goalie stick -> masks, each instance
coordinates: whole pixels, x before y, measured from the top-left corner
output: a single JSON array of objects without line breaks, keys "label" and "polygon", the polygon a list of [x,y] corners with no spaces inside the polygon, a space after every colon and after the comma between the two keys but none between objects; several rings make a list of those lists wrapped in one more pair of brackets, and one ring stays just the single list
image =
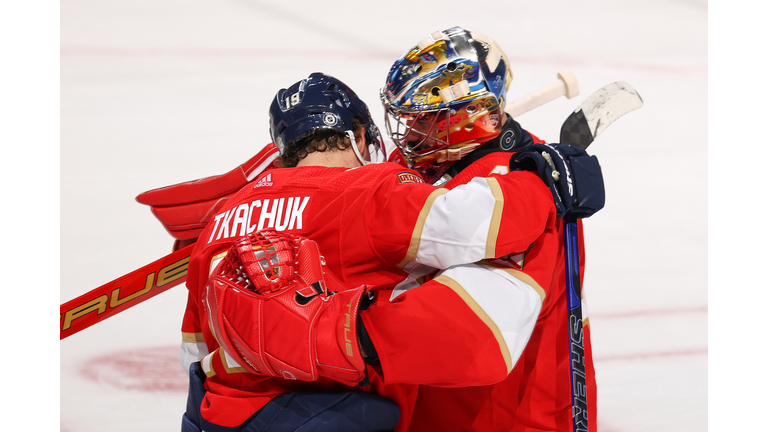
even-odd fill
[{"label": "goalie stick", "polygon": [[[187,267],[194,242],[187,246],[67,302],[60,306],[60,340],[78,332],[116,314],[134,306],[186,281]],[[173,200],[168,200],[168,188],[160,188],[141,194],[137,200],[146,205],[173,204],[208,200],[212,202],[218,199],[221,191],[236,191],[252,180],[271,165],[277,156],[278,151],[275,145],[270,143],[247,161],[227,173],[180,184],[173,187]],[[202,229],[203,225],[197,226],[168,229],[171,234],[178,239],[179,234],[187,234],[187,230]],[[210,190],[218,192],[211,195]]]},{"label": "goalie stick", "polygon": [[558,79],[544,87],[518,99],[506,107],[505,112],[514,119],[531,110],[562,96],[566,96],[567,100],[579,95],[579,89],[577,79],[571,70],[566,69],[557,73]]},{"label": "goalie stick", "polygon": [[572,145],[585,149],[612,123],[625,114],[640,108],[643,104],[643,100],[634,88],[625,82],[617,81],[601,88],[595,92],[580,105],[566,120],[561,127],[560,136],[560,143]]},{"label": "goalie stick", "polygon": [[194,243],[176,251],[158,260],[144,266],[65,303],[60,306],[60,339],[63,339],[109,317],[138,304],[184,282],[187,274],[187,268]]},{"label": "goalie stick", "polygon": [[[579,269],[578,228],[576,219],[568,212],[564,217],[564,240],[566,268],[566,293],[569,328],[571,386],[573,426],[573,432],[588,432],[587,392],[586,379],[586,363],[584,358],[583,329],[581,301],[581,290]],[[561,128],[561,144],[569,144],[586,149],[602,131],[620,117],[643,106],[642,98],[629,84],[620,81],[604,86],[589,97],[566,119]]]},{"label": "goalie stick", "polygon": [[[60,306],[60,340],[85,329],[111,316],[115,315],[186,281],[186,269],[194,243],[116,279],[65,303]],[[525,97],[534,101],[534,103],[525,103],[526,109],[532,109],[556,98],[568,93],[554,83],[548,86],[550,90],[537,91]],[[585,118],[600,116],[602,111],[599,106],[584,113]],[[254,179],[256,172],[248,172],[248,178]],[[566,76],[567,72],[561,71],[559,75]],[[602,122],[603,129],[610,123]],[[517,112],[518,116],[527,111]],[[586,100],[593,99],[594,95]],[[566,81],[562,80],[564,86]]]}]

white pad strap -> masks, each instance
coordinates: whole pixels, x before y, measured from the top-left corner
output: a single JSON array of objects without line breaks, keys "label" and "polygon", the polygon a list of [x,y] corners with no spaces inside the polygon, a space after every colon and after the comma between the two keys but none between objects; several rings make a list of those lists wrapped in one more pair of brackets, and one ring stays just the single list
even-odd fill
[{"label": "white pad strap", "polygon": [[441,97],[445,103],[449,103],[461,98],[470,94],[470,90],[468,82],[465,80],[463,80],[458,83],[440,90],[439,93]]},{"label": "white pad strap", "polygon": [[421,40],[417,45],[418,49],[422,51],[438,42],[442,40],[449,40],[448,36],[441,32],[437,31],[432,33],[428,37]]}]

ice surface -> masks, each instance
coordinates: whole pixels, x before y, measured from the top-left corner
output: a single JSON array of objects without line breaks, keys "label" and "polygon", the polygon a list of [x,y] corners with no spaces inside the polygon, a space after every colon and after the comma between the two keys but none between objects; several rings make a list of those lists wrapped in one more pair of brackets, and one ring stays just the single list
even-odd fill
[{"label": "ice surface", "polygon": [[[513,100],[552,82],[561,69],[570,68],[578,78],[581,94],[572,100],[562,98],[519,117],[522,126],[545,140],[557,141],[562,120],[587,96],[609,82],[626,81],[642,95],[646,106],[621,118],[598,138],[589,151],[599,156],[606,180],[607,204],[602,212],[585,221],[587,260],[584,289],[588,299],[598,383],[598,426],[605,432],[706,431],[708,412],[708,198],[708,53],[706,0],[485,1],[482,5],[465,1],[411,2],[293,1],[289,2],[181,0],[65,0],[60,2],[61,272],[61,303],[169,253],[173,241],[146,207],[134,201],[136,195],[149,189],[226,172],[248,159],[269,140],[267,108],[275,92],[316,71],[328,72],[350,85],[367,102],[377,122],[384,117],[377,95],[392,62],[411,46],[433,31],[457,25],[491,36],[507,53],[515,76],[508,99]],[[177,350],[187,291],[181,286],[60,342],[60,430],[68,432],[158,430],[178,430],[186,399],[186,378],[179,365]]]}]

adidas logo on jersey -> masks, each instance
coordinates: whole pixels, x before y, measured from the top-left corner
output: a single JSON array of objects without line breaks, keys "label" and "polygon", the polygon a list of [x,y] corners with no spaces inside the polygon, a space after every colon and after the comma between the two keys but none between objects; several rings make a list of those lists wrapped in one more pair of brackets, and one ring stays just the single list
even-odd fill
[{"label": "adidas logo on jersey", "polygon": [[254,185],[254,188],[262,187],[266,187],[273,186],[272,177],[271,173],[267,173],[267,175],[257,182],[258,183]]}]

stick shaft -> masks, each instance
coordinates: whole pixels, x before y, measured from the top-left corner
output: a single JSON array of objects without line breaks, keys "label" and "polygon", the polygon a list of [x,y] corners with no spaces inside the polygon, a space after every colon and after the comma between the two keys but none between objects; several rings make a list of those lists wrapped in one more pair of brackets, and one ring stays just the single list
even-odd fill
[{"label": "stick shaft", "polygon": [[569,333],[569,344],[572,398],[573,432],[588,431],[586,369],[581,301],[581,288],[579,254],[579,242],[577,220],[567,213],[563,218],[564,228],[566,271],[566,293],[568,313]]},{"label": "stick shaft", "polygon": [[60,306],[60,339],[63,339],[155,296],[186,281],[188,263],[194,243],[118,278],[65,303]]},{"label": "stick shaft", "polygon": [[506,107],[507,114],[515,118],[523,114],[549,102],[562,96],[566,96],[569,99],[579,95],[578,84],[576,78],[570,70],[566,69],[558,73],[558,79],[544,87],[518,99]]}]

